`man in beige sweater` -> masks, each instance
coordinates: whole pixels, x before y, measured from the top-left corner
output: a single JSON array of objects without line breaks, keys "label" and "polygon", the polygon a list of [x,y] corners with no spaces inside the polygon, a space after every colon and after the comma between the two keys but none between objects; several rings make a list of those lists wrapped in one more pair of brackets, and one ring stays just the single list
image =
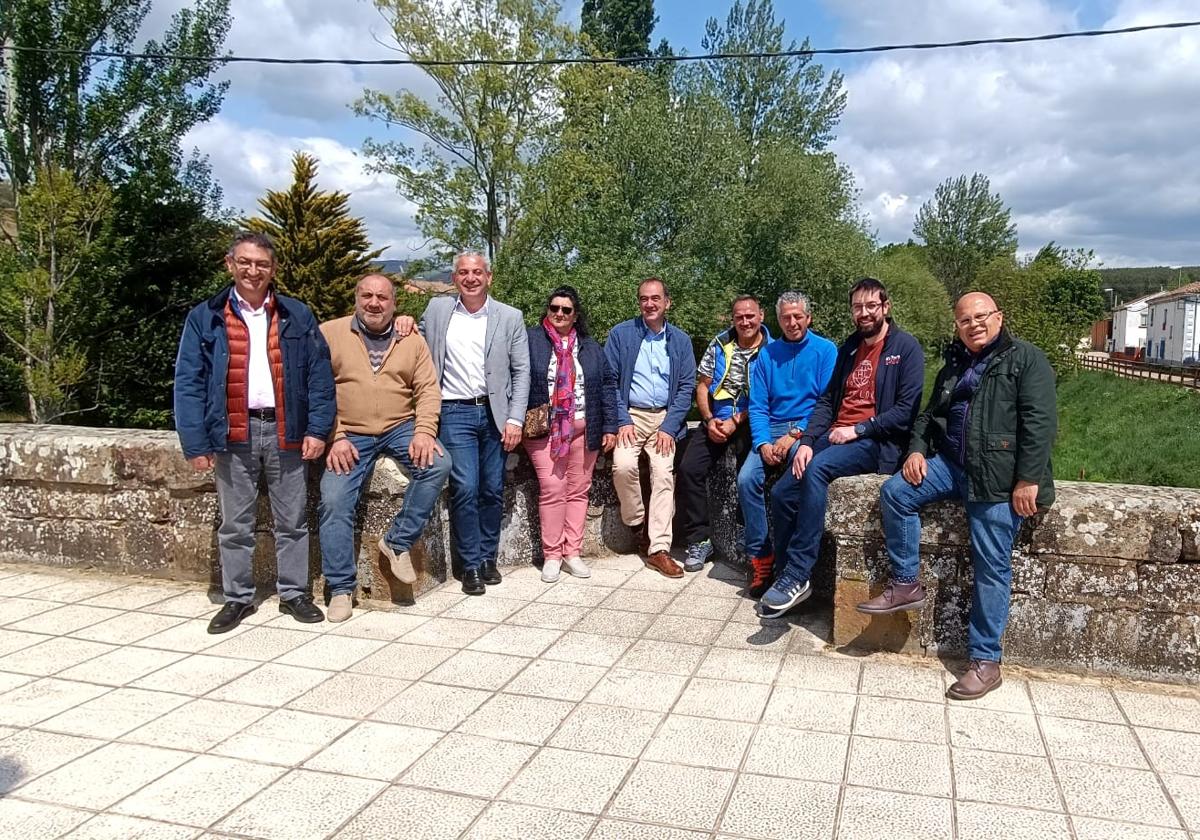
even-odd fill
[{"label": "man in beige sweater", "polygon": [[365,275],[356,286],[355,314],[321,324],[321,331],[330,348],[337,398],[337,416],[322,483],[319,511],[323,574],[331,596],[327,616],[331,622],[344,621],[351,615],[356,576],[353,530],[357,505],[378,457],[388,454],[398,460],[411,478],[400,510],[378,546],[399,581],[412,584],[417,579],[408,550],[422,532],[450,471],[450,459],[437,439],[441,397],[432,360],[424,339],[416,332],[402,338],[394,332],[395,296],[392,281],[383,275]]}]

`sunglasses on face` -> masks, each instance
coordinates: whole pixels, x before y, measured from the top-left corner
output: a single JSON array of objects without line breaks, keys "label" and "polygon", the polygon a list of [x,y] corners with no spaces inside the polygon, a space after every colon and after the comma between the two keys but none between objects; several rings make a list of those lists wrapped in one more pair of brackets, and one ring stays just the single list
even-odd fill
[{"label": "sunglasses on face", "polygon": [[547,307],[551,313],[556,314],[571,315],[574,311],[572,306],[551,304]]}]

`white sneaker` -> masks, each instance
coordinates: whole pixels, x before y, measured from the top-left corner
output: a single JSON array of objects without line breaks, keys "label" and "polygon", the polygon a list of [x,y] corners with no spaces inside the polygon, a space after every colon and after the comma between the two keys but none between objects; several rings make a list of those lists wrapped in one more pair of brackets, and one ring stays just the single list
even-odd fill
[{"label": "white sneaker", "polygon": [[562,558],[548,558],[544,560],[541,575],[541,580],[547,583],[551,583],[555,582],[559,579],[561,567],[563,563]]},{"label": "white sneaker", "polygon": [[349,594],[337,594],[332,597],[327,609],[326,617],[329,622],[342,622],[350,618],[352,614],[352,596]]},{"label": "white sneaker", "polygon": [[570,575],[580,578],[589,578],[591,575],[591,570],[580,557],[566,557],[562,562],[563,567]]},{"label": "white sneaker", "polygon": [[411,561],[410,552],[406,551],[398,553],[386,542],[386,537],[381,537],[378,546],[383,556],[387,558],[393,575],[402,583],[409,584],[416,582],[417,576]]}]

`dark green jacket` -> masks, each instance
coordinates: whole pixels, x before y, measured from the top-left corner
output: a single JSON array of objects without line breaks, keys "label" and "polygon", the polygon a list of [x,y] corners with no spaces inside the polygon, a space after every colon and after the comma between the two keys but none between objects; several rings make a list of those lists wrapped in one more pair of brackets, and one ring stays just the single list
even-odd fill
[{"label": "dark green jacket", "polygon": [[[1004,329],[973,397],[967,418],[966,467],[969,501],[996,502],[1008,501],[1018,479],[1038,483],[1037,506],[1048,507],[1055,501],[1050,455],[1057,428],[1055,376],[1044,354],[1036,346],[1014,338]],[[935,454],[944,443],[951,396],[960,376],[970,363],[970,353],[957,338],[946,351],[944,367],[939,372],[926,409],[915,422],[909,453]]]}]

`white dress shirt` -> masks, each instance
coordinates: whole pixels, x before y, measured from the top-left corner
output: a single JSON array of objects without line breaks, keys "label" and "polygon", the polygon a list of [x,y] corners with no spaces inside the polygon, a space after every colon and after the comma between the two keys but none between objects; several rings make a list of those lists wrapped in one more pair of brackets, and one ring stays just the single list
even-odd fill
[{"label": "white dress shirt", "polygon": [[487,301],[476,313],[470,313],[459,299],[454,309],[447,327],[445,359],[441,387],[443,399],[472,399],[487,395],[485,373],[485,344],[488,310]]},{"label": "white dress shirt", "polygon": [[268,334],[270,318],[268,307],[272,297],[268,294],[264,300],[263,305],[255,309],[238,294],[235,287],[233,294],[239,312],[248,328],[249,346],[249,358],[247,389],[248,409],[275,408],[275,394],[268,353]]}]

